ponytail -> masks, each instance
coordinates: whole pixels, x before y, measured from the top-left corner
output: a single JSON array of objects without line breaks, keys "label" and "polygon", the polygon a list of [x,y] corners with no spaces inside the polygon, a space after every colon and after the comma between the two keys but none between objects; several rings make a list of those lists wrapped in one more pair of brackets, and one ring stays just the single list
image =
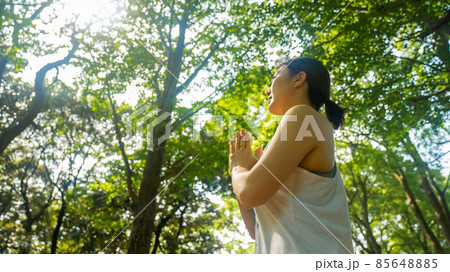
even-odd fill
[{"label": "ponytail", "polygon": [[328,119],[332,124],[333,128],[336,130],[344,125],[344,115],[348,110],[347,108],[343,108],[339,106],[334,102],[328,99],[325,103],[325,109],[326,115]]},{"label": "ponytail", "polygon": [[327,118],[331,122],[334,129],[336,130],[344,125],[344,115],[347,110],[346,108],[342,108],[328,98],[331,96],[330,83],[330,76],[328,71],[320,61],[314,59],[301,57],[292,59],[279,63],[279,67],[286,65],[292,76],[297,74],[303,70],[306,75],[306,80],[308,84],[308,98],[311,103],[316,109],[318,111],[325,103],[325,110]]}]

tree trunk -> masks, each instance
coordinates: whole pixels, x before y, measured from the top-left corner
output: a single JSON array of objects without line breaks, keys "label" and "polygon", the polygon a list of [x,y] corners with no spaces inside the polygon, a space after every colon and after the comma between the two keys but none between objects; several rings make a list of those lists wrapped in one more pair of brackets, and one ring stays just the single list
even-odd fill
[{"label": "tree trunk", "polygon": [[[361,205],[363,214],[361,220],[356,214],[354,217],[357,222],[363,226],[366,230],[366,240],[368,248],[369,253],[376,254],[381,254],[381,248],[373,234],[369,218],[368,204],[368,193],[366,187],[367,178],[362,180],[360,175],[357,174],[359,188],[360,188],[362,193],[362,197],[358,195]],[[353,182],[356,188],[356,182],[354,179]],[[351,179],[355,178],[353,175]]]},{"label": "tree trunk", "polygon": [[[161,182],[160,175],[165,155],[165,141],[159,145],[153,145],[153,150],[147,152],[146,163],[143,174],[141,185],[138,196],[138,202],[134,209],[136,215],[131,232],[129,244],[128,253],[133,254],[149,254],[150,250],[151,242],[155,224],[154,220],[156,213],[156,203],[155,199],[158,193],[158,189]],[[160,125],[154,128],[155,132],[153,141],[157,143],[157,141],[165,132],[164,130],[166,122],[161,122]]]},{"label": "tree trunk", "polygon": [[135,254],[137,253],[142,254],[147,254],[149,253],[152,236],[154,229],[154,220],[156,213],[156,203],[154,200],[157,194],[157,191],[160,184],[159,174],[161,170],[161,166],[163,161],[161,147],[155,152],[148,152],[146,165],[141,186],[138,197],[138,203],[135,208],[136,219],[133,223],[129,245],[128,253]]},{"label": "tree trunk", "polygon": [[443,211],[442,207],[439,203],[434,194],[432,188],[431,188],[427,178],[421,176],[421,180],[420,185],[423,189],[429,200],[434,210],[436,216],[442,228],[443,233],[446,238],[448,244],[450,245],[450,224],[446,219],[445,214]]},{"label": "tree trunk", "polygon": [[[157,95],[160,99],[157,102],[160,114],[169,113],[169,117],[162,121],[154,128],[153,147],[153,151],[148,151],[141,184],[138,197],[138,202],[135,208],[136,219],[133,223],[132,231],[130,237],[128,253],[135,253],[148,254],[150,250],[151,242],[155,224],[154,220],[156,213],[156,203],[154,200],[158,193],[158,189],[161,182],[160,175],[165,155],[165,141],[158,145],[158,139],[165,134],[165,126],[171,122],[171,115],[177,101],[176,97],[183,88],[178,89],[177,85],[183,62],[183,55],[185,47],[185,38],[186,30],[188,26],[189,16],[192,11],[192,6],[184,12],[179,24],[179,35],[176,44],[175,52],[167,48],[167,68],[168,72],[164,84],[164,92],[161,94],[156,88]],[[187,87],[188,83],[181,85]]]},{"label": "tree trunk", "polygon": [[[424,191],[428,199],[434,210],[435,214],[442,229],[443,233],[446,238],[448,244],[450,245],[450,220],[447,215],[449,214],[445,199],[441,198],[440,202],[434,193],[432,186],[432,184],[435,181],[429,179],[430,176],[428,168],[427,163],[423,161],[420,155],[415,147],[411,141],[409,135],[405,135],[403,143],[408,153],[413,159],[417,167],[418,172],[420,177],[420,186]],[[434,186],[435,191],[437,186]],[[439,191],[438,196],[439,198]]]},{"label": "tree trunk", "polygon": [[165,155],[165,141],[158,145],[158,139],[165,134],[165,128],[166,124],[170,124],[171,119],[171,115],[176,103],[176,87],[181,69],[184,46],[184,41],[187,24],[187,16],[180,22],[180,32],[175,52],[168,52],[167,70],[170,71],[165,80],[163,93],[160,101],[158,101],[158,106],[161,111],[160,114],[169,113],[169,116],[152,129],[154,129],[153,145],[153,151],[148,151],[141,184],[138,197],[138,202],[135,209],[136,218],[133,224],[129,245],[128,253],[133,254],[137,253],[144,254],[148,254],[150,250],[151,242],[155,224],[154,220],[156,213],[156,203],[154,200],[158,193],[158,189],[161,181],[160,175]]},{"label": "tree trunk", "polygon": [[[416,231],[413,223],[411,223],[409,216],[409,212],[406,216],[402,216],[403,221],[407,223],[411,233],[415,234],[423,250],[424,255],[425,254],[433,254],[432,250],[428,245],[427,240],[428,242],[427,237],[424,231],[419,230],[418,232]],[[417,254],[418,253],[416,248],[408,244],[409,247],[411,251],[407,253],[413,254]],[[431,225],[430,228],[432,227]]]},{"label": "tree trunk", "polygon": [[[368,204],[369,197],[367,189],[367,177],[364,179],[362,179],[360,174],[358,173],[355,174],[351,168],[349,167],[351,173],[351,177],[352,183],[357,190],[356,195],[361,205],[363,215],[362,213],[361,219],[357,214],[353,214],[352,217],[359,226],[362,233],[364,228],[365,232],[364,238],[365,237],[367,248],[362,245],[362,242],[356,239],[357,243],[369,254],[381,254],[381,247],[377,242],[371,227],[371,223],[369,219],[369,215]],[[354,154],[354,150],[352,148],[352,154]]]},{"label": "tree trunk", "polygon": [[426,238],[431,244],[436,254],[437,253],[444,253],[442,248],[438,240],[427,223],[422,213],[408,184],[405,176],[403,170],[400,169],[400,174],[394,173],[395,178],[397,179],[405,192],[408,202],[412,210],[414,215],[422,229],[423,232]]},{"label": "tree trunk", "polygon": [[0,83],[3,79],[3,76],[5,72],[6,68],[6,65],[8,61],[8,57],[6,56],[1,56],[0,61]]},{"label": "tree trunk", "polygon": [[437,185],[434,181],[434,179],[429,170],[427,166],[424,166],[425,170],[426,176],[428,179],[429,183],[436,194],[443,211],[446,222],[450,223],[450,213],[447,202],[445,198],[446,187],[442,190],[439,189]]},{"label": "tree trunk", "polygon": [[57,243],[59,232],[61,228],[65,212],[66,206],[65,197],[64,199],[64,194],[62,194],[62,205],[59,212],[56,226],[53,232],[52,239],[51,250],[51,254],[55,254],[56,252],[57,247]]}]

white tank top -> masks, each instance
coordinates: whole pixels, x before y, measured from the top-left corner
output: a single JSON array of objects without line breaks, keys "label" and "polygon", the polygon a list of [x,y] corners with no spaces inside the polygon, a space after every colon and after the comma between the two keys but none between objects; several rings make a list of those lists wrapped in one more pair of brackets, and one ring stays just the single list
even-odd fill
[{"label": "white tank top", "polygon": [[323,254],[354,254],[351,232],[350,218],[345,187],[338,168],[335,163],[333,171],[335,176],[326,177],[311,172],[298,166],[291,175],[271,199],[264,204],[253,208],[255,227],[255,254],[262,253],[300,253]]}]

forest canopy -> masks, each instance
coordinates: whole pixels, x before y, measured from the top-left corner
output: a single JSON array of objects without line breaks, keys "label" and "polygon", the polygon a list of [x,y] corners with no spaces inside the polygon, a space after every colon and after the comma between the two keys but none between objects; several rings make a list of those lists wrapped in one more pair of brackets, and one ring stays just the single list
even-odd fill
[{"label": "forest canopy", "polygon": [[244,128],[256,136],[253,144],[265,146],[276,131],[279,118],[268,112],[266,92],[278,61],[296,57],[319,59],[331,73],[332,101],[349,109],[343,128],[335,132],[336,160],[346,187],[355,249],[359,253],[450,253],[449,171],[450,153],[450,6],[447,1],[358,0],[352,1],[297,1],[109,0],[87,1],[50,0],[0,1],[0,253],[254,253],[254,243],[244,226],[228,172],[228,142],[237,129]]}]

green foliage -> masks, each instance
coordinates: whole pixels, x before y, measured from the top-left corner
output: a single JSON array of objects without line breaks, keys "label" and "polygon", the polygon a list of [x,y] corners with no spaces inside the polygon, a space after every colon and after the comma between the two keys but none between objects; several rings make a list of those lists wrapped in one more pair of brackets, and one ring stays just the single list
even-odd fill
[{"label": "green foliage", "polygon": [[[449,6],[443,1],[356,1],[347,6],[340,1],[279,1],[255,3],[228,1],[173,2],[169,7],[165,1],[132,0],[115,23],[97,32],[87,31],[81,40],[82,44],[71,66],[82,70],[70,87],[59,80],[46,78],[48,100],[45,109],[23,133],[16,137],[0,158],[0,253],[51,253],[53,233],[60,222],[56,253],[126,253],[136,212],[127,181],[130,174],[132,190],[137,193],[143,187],[144,169],[150,159],[147,125],[158,115],[157,109],[170,109],[171,125],[193,109],[185,100],[194,100],[196,113],[179,124],[165,142],[161,168],[156,170],[160,183],[157,189],[155,223],[150,253],[254,253],[254,242],[245,243],[243,237],[248,237],[231,185],[228,169],[228,141],[241,126],[254,135],[254,147],[265,146],[274,133],[280,117],[268,113],[265,91],[270,83],[274,65],[270,53],[291,58],[295,52],[321,60],[331,73],[332,101],[349,108],[344,129],[336,131],[336,153],[348,195],[355,246],[359,253],[435,253],[434,249],[427,240],[395,174],[403,171],[424,218],[446,253],[449,245],[428,194],[420,184],[427,172],[448,202],[449,196],[444,162],[449,138],[449,109],[448,88],[450,64],[448,50],[449,26],[435,27],[442,18],[448,18]],[[1,5],[0,38],[0,131],[4,130],[26,115],[34,95],[33,82],[25,82],[17,75],[28,67],[27,52],[42,57],[53,54],[67,45],[44,41],[45,30],[38,29],[35,22],[50,23],[38,17],[27,20],[36,9],[34,5]],[[180,60],[174,57],[178,43],[182,41],[179,22],[188,12],[190,19]],[[72,27],[61,26],[59,36],[69,38]],[[165,93],[172,96],[164,108],[161,101]],[[214,90],[216,95],[202,101],[208,90]],[[63,220],[57,221],[64,201],[65,207]],[[133,120],[133,114],[144,108],[144,112]],[[122,144],[130,167],[127,172]],[[181,94],[173,94],[173,88],[183,88]],[[222,199],[223,205],[215,203],[212,196]],[[129,100],[121,101],[120,97],[135,98],[135,104]],[[202,67],[206,57],[215,48],[214,52]],[[42,2],[29,0],[23,3],[38,4]],[[196,75],[192,83],[185,80]]]}]

